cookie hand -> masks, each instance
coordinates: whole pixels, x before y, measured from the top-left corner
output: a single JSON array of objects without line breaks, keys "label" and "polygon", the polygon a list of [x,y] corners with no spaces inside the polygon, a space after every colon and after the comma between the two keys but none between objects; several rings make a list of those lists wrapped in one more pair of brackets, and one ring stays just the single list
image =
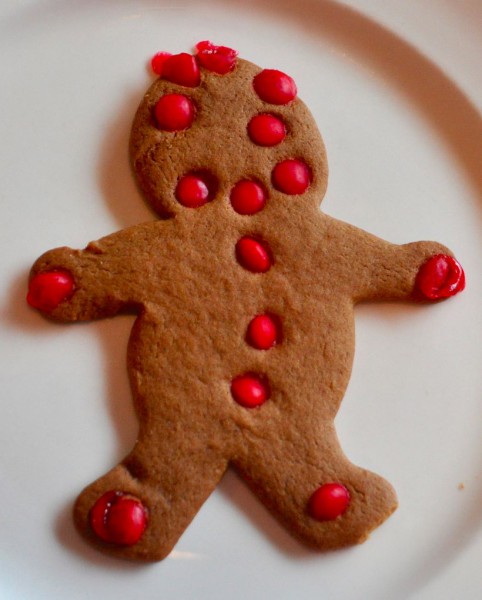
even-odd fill
[{"label": "cookie hand", "polygon": [[[66,321],[89,320],[114,314],[120,310],[124,303],[117,297],[112,283],[106,284],[106,276],[102,268],[102,259],[94,253],[87,251],[74,250],[65,247],[52,250],[46,253],[37,260],[31,271],[27,299],[27,303],[34,308],[57,320]],[[104,285],[98,285],[101,280]]]}]

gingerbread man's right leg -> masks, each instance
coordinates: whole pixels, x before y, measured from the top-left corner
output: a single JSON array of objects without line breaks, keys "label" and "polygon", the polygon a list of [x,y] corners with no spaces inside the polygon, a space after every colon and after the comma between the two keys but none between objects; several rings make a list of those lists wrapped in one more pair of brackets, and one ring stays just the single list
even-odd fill
[{"label": "gingerbread man's right leg", "polygon": [[74,513],[76,523],[81,533],[97,545],[120,557],[148,561],[160,560],[167,556],[198,510],[217,485],[227,468],[227,459],[219,431],[220,425],[209,410],[209,392],[202,376],[196,369],[200,363],[197,356],[190,358],[188,348],[176,353],[169,345],[177,342],[169,333],[169,320],[165,323],[153,313],[143,313],[136,321],[129,340],[128,363],[134,400],[140,423],[139,437],[134,449],[120,464],[85,489],[76,502]]}]

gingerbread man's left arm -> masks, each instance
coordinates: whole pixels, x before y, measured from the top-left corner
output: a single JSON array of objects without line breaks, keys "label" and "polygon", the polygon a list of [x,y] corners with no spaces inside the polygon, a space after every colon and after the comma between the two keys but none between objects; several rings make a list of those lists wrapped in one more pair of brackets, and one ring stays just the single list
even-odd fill
[{"label": "gingerbread man's left arm", "polygon": [[399,245],[390,243],[353,226],[328,217],[327,239],[331,257],[335,254],[339,272],[343,273],[341,282],[343,292],[355,302],[400,300],[405,301],[434,301],[452,296],[464,289],[465,285],[464,271],[449,249],[436,242],[421,241]]}]

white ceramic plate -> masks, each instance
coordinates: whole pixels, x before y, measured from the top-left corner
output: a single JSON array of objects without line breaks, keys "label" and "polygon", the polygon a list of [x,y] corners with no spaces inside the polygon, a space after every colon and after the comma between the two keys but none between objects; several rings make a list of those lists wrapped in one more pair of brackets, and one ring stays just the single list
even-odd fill
[{"label": "white ceramic plate", "polygon": [[[1,599],[168,598],[211,600],[230,598],[329,598],[333,600],[472,599],[482,597],[480,562],[482,551],[482,377],[481,312],[482,282],[482,78],[482,5],[479,0],[388,0],[353,0],[342,3],[318,0],[143,0],[131,1],[3,0],[0,8],[1,322],[0,345],[1,401],[0,595]],[[397,489],[401,508],[362,546],[322,556],[304,549],[276,524],[233,474],[228,474],[165,562],[147,566],[120,563],[95,552],[77,536],[70,519],[71,503],[82,487],[116,463],[131,447],[137,433],[124,366],[125,345],[132,321],[127,317],[77,326],[51,325],[23,304],[28,267],[42,251],[60,245],[83,247],[89,240],[152,217],[136,191],[128,166],[127,143],[131,118],[140,97],[152,78],[145,65],[155,50],[187,51],[202,38],[237,48],[242,56],[263,66],[283,69],[294,77],[325,138],[332,174],[323,210],[395,242],[435,238],[451,247],[466,267],[467,292],[448,302],[431,307],[387,305],[360,307],[357,313],[357,352],[351,383],[337,420],[342,444],[352,460],[385,476]]]}]

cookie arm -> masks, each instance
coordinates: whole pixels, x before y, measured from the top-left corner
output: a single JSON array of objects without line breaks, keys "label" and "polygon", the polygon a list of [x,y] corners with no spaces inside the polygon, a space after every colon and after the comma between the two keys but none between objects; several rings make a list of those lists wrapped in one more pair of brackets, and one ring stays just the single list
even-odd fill
[{"label": "cookie arm", "polygon": [[446,298],[462,291],[465,285],[465,278],[463,270],[459,263],[454,259],[451,251],[440,243],[429,241],[420,241],[399,245],[390,243],[364,231],[342,222],[333,220],[329,232],[332,249],[342,264],[342,284],[355,302],[400,300],[405,301],[431,301]]},{"label": "cookie arm", "polygon": [[47,252],[36,261],[31,270],[27,300],[30,305],[56,320],[65,321],[84,321],[111,316],[126,308],[135,308],[139,282],[139,275],[136,269],[137,265],[125,255],[125,233],[121,232],[107,237],[97,242],[92,242],[83,250],[76,250],[66,247],[58,248]]}]

